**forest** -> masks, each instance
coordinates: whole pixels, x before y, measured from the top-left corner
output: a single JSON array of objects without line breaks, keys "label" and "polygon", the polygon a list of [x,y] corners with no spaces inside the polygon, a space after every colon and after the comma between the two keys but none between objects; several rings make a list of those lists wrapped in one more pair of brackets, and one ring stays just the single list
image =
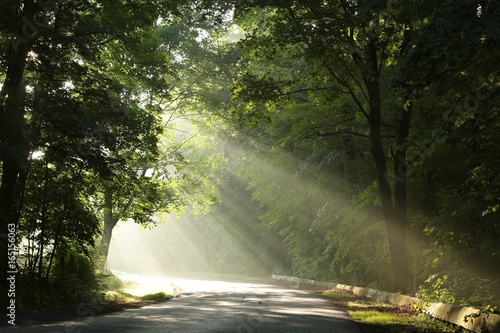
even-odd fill
[{"label": "forest", "polygon": [[218,272],[265,277],[280,274],[412,294],[431,301],[474,306],[497,312],[500,302],[500,3],[496,0],[376,0],[370,1],[352,0],[199,0],[195,1],[87,0],[0,0],[0,242],[0,274],[2,301],[14,292],[17,307],[69,304],[99,299],[107,275],[106,262],[115,225],[129,220],[153,230],[169,213],[188,217],[193,236],[206,246],[206,265]]}]

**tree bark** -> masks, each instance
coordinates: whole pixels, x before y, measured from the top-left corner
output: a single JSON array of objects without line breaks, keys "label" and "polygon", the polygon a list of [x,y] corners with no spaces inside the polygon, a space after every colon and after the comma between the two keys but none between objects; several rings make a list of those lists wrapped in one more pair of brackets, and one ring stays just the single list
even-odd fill
[{"label": "tree bark", "polygon": [[102,270],[105,270],[107,261],[112,234],[113,229],[117,223],[117,219],[114,218],[113,213],[113,190],[109,187],[107,187],[104,193],[105,197],[104,220],[104,228],[101,242],[100,246],[101,250],[101,254],[103,257],[103,261],[101,267]]},{"label": "tree bark", "polygon": [[[391,187],[386,159],[386,155],[383,145],[381,128],[382,120],[382,114],[377,52],[375,40],[367,44],[367,56],[372,70],[364,77],[364,81],[367,88],[370,104],[370,113],[368,118],[370,130],[370,135],[371,149],[375,164],[376,170],[376,177],[378,182],[382,213],[383,215],[387,234],[393,274],[393,290],[404,292],[408,289],[408,265],[406,243],[406,180],[396,183],[395,188],[395,200],[396,204],[393,203],[392,191]],[[395,172],[399,172],[400,167],[406,169],[405,158],[405,149],[400,150],[401,155],[397,157],[398,163]],[[409,127],[409,119],[403,115],[402,119],[408,120],[408,123],[403,123]],[[403,128],[400,133],[403,134]]]},{"label": "tree bark", "polygon": [[32,40],[21,36],[27,34],[26,22],[31,22],[35,11],[34,1],[24,1],[21,16],[24,20],[19,20],[18,26],[12,29],[20,38],[12,41],[9,47],[9,54],[6,66],[7,72],[0,94],[0,131],[2,174],[0,189],[0,284],[6,286],[6,275],[9,270],[7,266],[8,241],[7,237],[9,225],[17,226],[17,220],[16,193],[19,176],[27,160],[28,149],[24,134],[26,122],[25,117],[25,106],[26,84],[24,76],[28,53],[31,48]]}]

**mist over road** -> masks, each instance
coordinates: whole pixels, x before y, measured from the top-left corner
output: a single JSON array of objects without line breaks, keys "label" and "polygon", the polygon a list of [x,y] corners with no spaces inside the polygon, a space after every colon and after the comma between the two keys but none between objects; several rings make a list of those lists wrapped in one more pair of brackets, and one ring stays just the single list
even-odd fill
[{"label": "mist over road", "polygon": [[356,325],[345,312],[320,297],[302,291],[266,284],[215,278],[194,278],[167,276],[157,276],[141,277],[135,276],[149,287],[156,282],[158,286],[165,287],[169,285],[179,294],[172,300],[153,305],[100,316],[88,317],[65,322],[43,325],[9,327],[9,331],[22,333],[41,332],[59,333],[112,332],[181,332],[185,333],[228,332],[330,332],[359,333]]}]

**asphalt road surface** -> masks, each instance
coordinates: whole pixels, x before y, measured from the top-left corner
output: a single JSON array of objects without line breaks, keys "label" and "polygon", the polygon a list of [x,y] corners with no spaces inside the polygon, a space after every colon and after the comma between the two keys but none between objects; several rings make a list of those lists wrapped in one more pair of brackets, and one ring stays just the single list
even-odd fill
[{"label": "asphalt road surface", "polygon": [[359,333],[357,326],[345,312],[320,297],[303,291],[259,283],[252,283],[232,280],[212,278],[158,277],[150,277],[148,281],[143,281],[151,288],[155,283],[164,287],[168,285],[179,294],[172,300],[137,309],[132,309],[105,315],[98,315],[99,308],[94,309],[82,306],[78,310],[82,315],[92,315],[65,322],[33,326],[10,326],[5,331],[24,333],[39,332],[62,333],[82,333],[117,332],[121,333],[150,332],[204,333],[211,332],[245,332],[250,333],[267,332],[330,332]]}]

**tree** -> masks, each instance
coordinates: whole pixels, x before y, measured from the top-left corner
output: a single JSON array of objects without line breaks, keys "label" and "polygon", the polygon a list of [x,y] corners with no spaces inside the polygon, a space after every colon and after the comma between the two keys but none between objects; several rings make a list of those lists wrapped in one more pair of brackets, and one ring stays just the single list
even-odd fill
[{"label": "tree", "polygon": [[[126,169],[126,164],[138,156],[123,156],[118,153],[143,145],[145,152],[156,144],[155,130],[147,127],[151,122],[142,123],[152,109],[141,100],[143,91],[166,95],[164,77],[170,60],[154,50],[154,28],[160,16],[166,17],[173,12],[178,13],[179,3],[156,1],[145,3],[134,2],[123,6],[117,3],[103,2],[70,3],[59,1],[44,2],[26,1],[2,2],[1,31],[3,72],[0,73],[2,78],[0,114],[1,119],[0,148],[2,182],[0,191],[1,247],[2,278],[6,273],[7,244],[5,236],[8,225],[21,226],[17,223],[23,215],[23,194],[30,177],[40,177],[41,173],[29,174],[33,154],[42,154],[47,176],[37,180],[46,183],[49,190],[51,177],[67,173],[72,168],[106,179]],[[80,225],[90,230],[93,226]]]},{"label": "tree", "polygon": [[[404,74],[400,82],[415,91],[415,95],[425,94],[425,103],[430,103],[429,112],[421,113],[419,128],[429,131],[411,152],[414,176],[412,209],[418,208],[421,215],[412,226],[425,232],[417,238],[415,272],[424,280],[433,275],[432,283],[425,283],[426,288],[432,289],[435,282],[459,303],[475,303],[482,306],[488,302],[497,303],[499,285],[496,254],[498,250],[493,244],[498,243],[495,220],[497,202],[494,198],[497,181],[490,161],[497,159],[497,147],[489,143],[498,125],[496,94],[498,87],[498,64],[489,58],[498,52],[499,36],[496,28],[500,13],[500,8],[496,2],[457,1],[444,3],[436,8],[415,35],[413,46],[402,65]],[[443,294],[439,289],[434,294]]]},{"label": "tree", "polygon": [[[244,26],[248,37],[241,42],[250,53],[250,61],[262,59],[273,59],[285,52],[293,52],[296,60],[304,59],[307,69],[314,81],[293,86],[296,82],[278,81],[278,85],[270,86],[262,83],[266,81],[266,70],[261,70],[260,84],[270,91],[274,98],[286,95],[296,98],[302,92],[323,90],[326,99],[338,99],[344,94],[350,98],[351,113],[344,114],[338,109],[339,116],[332,112],[337,119],[343,116],[349,120],[339,122],[340,126],[328,131],[321,131],[316,135],[352,135],[366,137],[369,141],[379,194],[381,209],[385,223],[393,270],[394,290],[407,290],[409,269],[406,251],[406,149],[411,120],[412,106],[411,95],[392,87],[391,93],[383,91],[383,84],[397,75],[397,64],[406,53],[415,18],[408,19],[402,16],[396,7],[381,2],[359,3],[340,2],[324,4],[293,1],[273,5],[262,10],[250,7],[241,8],[242,25],[247,20],[243,13],[251,13],[250,26]],[[243,80],[242,86],[255,91],[256,86]],[[382,98],[383,93],[398,97],[387,101]],[[260,14],[263,20],[255,19]],[[267,23],[264,30],[262,20]]]},{"label": "tree", "polygon": [[[275,149],[292,146],[305,140],[315,144],[330,142],[326,137],[338,136],[337,142],[343,141],[346,161],[350,161],[346,180],[352,190],[359,186],[361,191],[354,191],[351,204],[357,206],[356,201],[373,193],[370,179],[355,161],[366,157],[360,138],[368,139],[376,188],[380,194],[373,201],[383,214],[392,262],[394,290],[406,290],[409,264],[406,254],[406,238],[409,222],[416,223],[410,230],[418,237],[418,215],[413,213],[408,221],[408,184],[415,188],[434,178],[431,171],[421,178],[420,165],[432,166],[433,152],[453,135],[444,134],[466,124],[466,136],[475,144],[470,147],[477,153],[478,143],[476,135],[488,127],[474,120],[480,113],[473,111],[479,102],[488,101],[489,110],[495,114],[490,100],[496,69],[488,60],[498,40],[497,32],[491,29],[499,17],[496,4],[467,1],[438,5],[423,1],[412,7],[394,2],[356,2],[314,3],[298,1],[275,3],[241,3],[236,14],[247,37],[239,43],[245,58],[240,63],[243,69],[234,87],[237,103],[234,114],[241,123],[262,128],[275,135]],[[439,203],[431,203],[436,196],[427,184],[426,201],[409,208],[420,210],[440,209]],[[380,217],[369,208],[368,219],[374,222]],[[476,159],[468,172],[477,178]],[[443,30],[456,37],[443,41]],[[459,159],[468,155],[458,152],[449,156]],[[414,205],[420,193],[415,192],[411,200]],[[418,110],[418,119],[412,119],[413,110]],[[329,148],[338,155],[338,144]],[[349,149],[354,138],[356,150]],[[428,230],[437,230],[430,222]],[[452,220],[444,214],[443,219]],[[307,149],[314,151],[312,144]]]}]

